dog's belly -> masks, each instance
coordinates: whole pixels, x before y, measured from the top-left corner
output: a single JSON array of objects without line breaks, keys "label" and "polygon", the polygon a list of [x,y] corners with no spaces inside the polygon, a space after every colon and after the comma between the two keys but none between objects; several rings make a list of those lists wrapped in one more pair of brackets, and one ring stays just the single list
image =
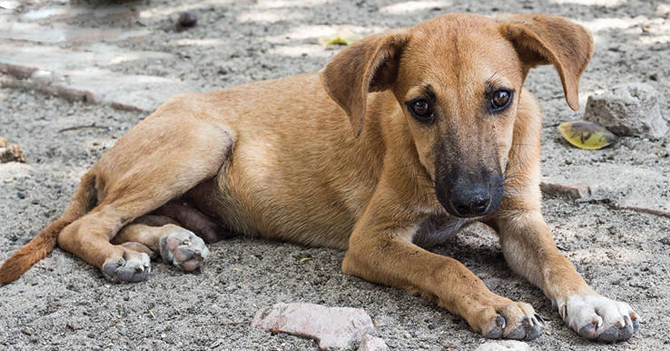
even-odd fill
[{"label": "dog's belly", "polygon": [[189,201],[219,224],[231,230],[248,236],[287,241],[304,245],[345,249],[356,219],[356,214],[351,208],[352,204],[341,201],[341,194],[315,184],[308,179],[303,179],[303,184],[280,184],[266,180],[270,171],[255,167],[245,167],[239,163],[231,165],[221,172],[217,178],[201,184],[187,194]]},{"label": "dog's belly", "polygon": [[441,244],[450,237],[458,232],[465,227],[473,223],[474,220],[465,219],[453,217],[445,214],[446,215],[438,215],[431,217],[422,223],[413,238],[413,242],[417,245],[423,247],[428,247]]},{"label": "dog's belly", "polygon": [[[327,210],[323,205],[312,204],[318,200],[305,199],[299,204],[297,199],[276,197],[277,193],[273,191],[253,191],[253,198],[241,193],[240,189],[233,190],[225,189],[229,191],[219,193],[216,197],[217,205],[212,211],[218,222],[230,229],[248,236],[279,240],[284,240],[309,246],[330,247],[343,249],[347,247],[349,237],[353,229],[354,219],[349,212],[338,206],[333,206]],[[251,204],[245,201],[250,198],[263,199],[269,199]]]}]

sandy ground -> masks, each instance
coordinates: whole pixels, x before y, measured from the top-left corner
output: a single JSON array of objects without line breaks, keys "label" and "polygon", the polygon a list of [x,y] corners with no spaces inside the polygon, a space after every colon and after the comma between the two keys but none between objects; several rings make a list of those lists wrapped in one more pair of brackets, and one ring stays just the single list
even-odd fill
[{"label": "sandy ground", "polygon": [[[106,282],[97,269],[58,249],[16,282],[0,288],[0,348],[21,350],[232,349],[269,350],[316,349],[313,341],[251,328],[247,324],[258,309],[279,302],[299,301],[365,308],[377,323],[378,333],[393,349],[469,350],[485,342],[460,319],[436,307],[431,300],[341,274],[339,267],[344,252],[282,243],[236,238],[211,245],[212,255],[200,274],[185,274],[157,262],[148,282],[121,286]],[[670,21],[661,1],[591,0],[437,1],[411,12],[397,13],[392,1],[202,1],[155,0],[125,5],[150,14],[137,21],[75,18],[71,22],[151,29],[150,39],[122,41],[121,45],[132,49],[162,51],[175,54],[171,61],[118,64],[112,68],[121,72],[161,75],[199,84],[204,91],[242,83],[317,70],[336,52],[317,47],[315,38],[323,28],[347,26],[365,35],[391,27],[407,26],[446,12],[471,12],[490,15],[499,12],[543,12],[567,16],[595,28],[596,54],[582,80],[581,97],[626,81],[647,82],[660,91],[664,114],[670,106]],[[532,304],[538,312],[550,319],[544,336],[528,344],[535,350],[660,350],[670,348],[670,316],[669,277],[670,219],[614,208],[608,200],[574,201],[545,198],[544,213],[559,246],[594,288],[606,296],[630,302],[643,317],[640,333],[627,342],[614,345],[584,341],[568,329],[540,291],[508,270],[493,233],[482,226],[470,228],[434,251],[460,259],[496,293]],[[81,175],[127,130],[146,115],[76,102],[19,89],[1,89],[0,94],[0,135],[23,147],[28,164],[0,164],[0,261],[5,259],[61,213]],[[573,149],[560,141],[555,126],[562,120],[578,119],[582,112],[573,112],[565,105],[557,75],[549,66],[532,71],[526,86],[539,97],[545,113],[543,136],[543,172],[549,176],[571,177],[576,172],[594,171],[593,182],[617,180],[613,175],[644,171],[665,175],[666,179],[642,178],[633,186],[611,196],[641,195],[666,202],[670,197],[667,176],[670,166],[666,141],[627,137],[615,148],[590,152]],[[189,8],[200,16],[197,28],[176,32],[173,25],[179,10]],[[97,127],[62,131],[69,127],[93,124]]]}]

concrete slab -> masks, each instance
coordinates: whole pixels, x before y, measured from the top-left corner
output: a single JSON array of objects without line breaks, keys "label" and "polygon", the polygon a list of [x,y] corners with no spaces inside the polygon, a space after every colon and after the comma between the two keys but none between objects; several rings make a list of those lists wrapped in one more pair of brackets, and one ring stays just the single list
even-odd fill
[{"label": "concrete slab", "polygon": [[199,92],[198,86],[182,82],[176,79],[144,75],[121,75],[116,72],[102,69],[92,69],[88,70],[66,71],[55,73],[37,70],[30,79],[19,79],[5,76],[0,78],[0,87],[18,87],[32,89],[46,93],[60,96],[69,100],[84,101],[95,104],[105,104],[119,109],[143,111],[149,113],[153,111],[169,98],[175,95],[188,92]]},{"label": "concrete slab", "polygon": [[55,82],[54,87],[62,94],[71,94],[72,99],[82,98],[93,103],[108,104],[121,109],[151,112],[157,108],[166,100],[172,96],[183,93],[199,91],[195,85],[182,82],[178,79],[141,75],[120,75],[115,72],[104,70],[89,70],[85,71],[77,71],[65,72],[65,82]]},{"label": "concrete slab", "polygon": [[153,59],[167,59],[173,56],[167,53],[147,51],[132,51],[105,44],[99,44],[89,45],[72,48],[62,48],[57,46],[43,45],[33,45],[29,43],[20,43],[0,40],[0,67],[23,67],[49,71],[81,69],[93,67],[103,67],[130,61]]},{"label": "concrete slab", "polygon": [[108,69],[116,64],[129,61],[169,59],[172,55],[167,53],[135,51],[123,49],[107,44],[99,44],[70,48],[65,48],[49,45],[36,45],[29,43],[19,43],[0,39],[0,71],[7,73],[1,81],[3,86],[27,87],[52,94],[59,95],[71,100],[83,100],[93,103],[109,104],[118,108],[151,112],[170,96],[185,92],[197,91],[197,85],[184,83],[177,79],[143,75],[126,75]]},{"label": "concrete slab", "polygon": [[148,30],[132,30],[120,28],[98,28],[72,27],[63,23],[55,23],[48,27],[42,26],[36,23],[26,22],[15,22],[9,24],[5,23],[1,28],[0,35],[0,39],[20,40],[29,41],[40,43],[89,43],[103,41],[116,41],[139,37],[147,37],[152,33]]},{"label": "concrete slab", "polygon": [[95,7],[89,6],[77,6],[70,4],[62,4],[60,5],[50,5],[29,11],[17,17],[19,19],[23,21],[59,20],[64,20],[73,18],[79,16],[86,16],[100,18],[134,18],[139,17],[139,12],[130,7],[116,4]]}]

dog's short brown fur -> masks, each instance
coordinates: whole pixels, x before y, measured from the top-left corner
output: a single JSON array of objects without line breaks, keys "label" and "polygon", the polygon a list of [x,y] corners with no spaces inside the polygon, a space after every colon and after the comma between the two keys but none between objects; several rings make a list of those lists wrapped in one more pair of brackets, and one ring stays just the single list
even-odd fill
[{"label": "dog's short brown fur", "polygon": [[[570,108],[578,109],[578,82],[592,55],[592,38],[584,28],[561,18],[545,15],[514,15],[493,19],[474,15],[450,14],[404,29],[373,35],[344,49],[321,72],[256,83],[205,94],[190,94],[174,97],[121,138],[85,176],[64,213],[0,268],[0,282],[12,282],[57,245],[101,269],[106,278],[117,281],[144,281],[150,269],[149,255],[161,255],[164,260],[189,271],[197,268],[208,252],[202,241],[187,228],[212,241],[218,226],[250,235],[346,249],[342,272],[383,284],[420,291],[437,297],[440,305],[465,319],[474,330],[489,338],[533,339],[541,334],[543,322],[530,305],[498,296],[487,289],[483,282],[456,260],[426,251],[422,246],[438,243],[473,221],[482,221],[496,230],[509,266],[545,291],[570,327],[584,337],[611,341],[628,339],[638,327],[637,315],[627,304],[610,300],[595,293],[557,249],[540,210],[540,109],[534,97],[521,87],[531,67],[552,63],[558,72]],[[505,89],[510,104],[506,109],[496,110],[492,96]],[[415,116],[416,111],[431,111],[424,120]]]}]

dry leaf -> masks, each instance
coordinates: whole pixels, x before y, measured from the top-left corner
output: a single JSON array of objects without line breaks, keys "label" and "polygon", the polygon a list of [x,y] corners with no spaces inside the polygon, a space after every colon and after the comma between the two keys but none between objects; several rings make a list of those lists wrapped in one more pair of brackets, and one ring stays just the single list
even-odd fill
[{"label": "dry leaf", "polygon": [[577,121],[564,122],[559,125],[558,129],[564,139],[574,146],[583,149],[595,150],[603,148],[613,144],[618,140],[617,136],[599,124],[581,120]]},{"label": "dry leaf", "polygon": [[361,35],[353,32],[349,29],[345,28],[341,28],[334,36],[326,36],[318,38],[319,44],[323,46],[338,45],[349,45],[356,41],[357,41],[363,38]]}]

